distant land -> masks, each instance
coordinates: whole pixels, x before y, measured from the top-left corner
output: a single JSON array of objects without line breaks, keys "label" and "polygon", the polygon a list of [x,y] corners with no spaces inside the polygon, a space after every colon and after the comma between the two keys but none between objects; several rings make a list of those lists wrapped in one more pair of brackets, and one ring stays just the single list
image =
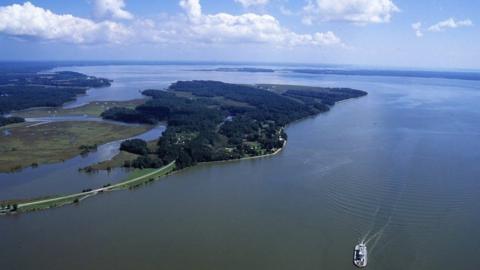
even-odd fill
[{"label": "distant land", "polygon": [[411,70],[387,70],[365,69],[364,70],[358,69],[273,69],[249,67],[224,67],[226,68],[204,69],[199,71],[226,72],[235,72],[258,73],[289,72],[301,74],[322,75],[331,75],[354,76],[368,76],[391,77],[427,78],[451,79],[466,80],[480,80],[480,73],[476,72],[446,71],[433,71]]},{"label": "distant land", "polygon": [[14,110],[20,110],[35,107],[55,107],[60,106],[69,101],[73,101],[78,95],[83,94],[90,88],[95,88],[109,86],[111,81],[107,79],[90,76],[75,72],[70,72],[66,71],[50,73],[38,73],[37,68],[17,68],[16,70],[12,69],[4,70],[0,75],[0,115],[8,113]]},{"label": "distant land", "polygon": [[331,75],[354,76],[368,76],[391,77],[427,78],[451,79],[466,80],[480,80],[480,73],[476,72],[446,71],[433,71],[411,70],[391,70],[361,69],[322,69],[324,68],[316,69],[315,68],[309,69],[277,69],[267,68],[245,67],[220,67],[222,68],[206,69],[197,70],[200,71],[225,72],[265,73],[282,72],[289,72],[301,74],[322,75]]},{"label": "distant land", "polygon": [[211,65],[215,65],[220,67],[209,69],[196,69],[197,71],[262,73],[287,72],[306,74],[331,75],[360,76],[410,77],[415,78],[437,78],[467,80],[480,80],[480,71],[474,70],[431,70],[425,69],[391,68],[387,67],[383,69],[374,69],[345,65],[334,65],[320,64],[316,65],[296,63],[259,63],[237,62],[188,61],[129,61],[125,60],[109,61],[103,61],[4,61],[0,61],[0,73],[11,72],[21,73],[24,72],[37,72],[50,70],[54,68],[64,67],[79,66],[140,65],[185,65],[190,66]]},{"label": "distant land", "polygon": [[207,69],[203,69],[198,71],[208,71],[227,72],[239,72],[258,73],[272,73],[276,71],[273,69],[262,68],[248,67],[221,67],[223,68]]},{"label": "distant land", "polygon": [[461,72],[439,71],[424,71],[402,70],[356,70],[326,69],[292,69],[288,71],[296,73],[310,74],[327,75],[335,75],[358,76],[377,76],[400,77],[432,78],[454,79],[465,80],[480,80],[480,73],[470,72]]}]

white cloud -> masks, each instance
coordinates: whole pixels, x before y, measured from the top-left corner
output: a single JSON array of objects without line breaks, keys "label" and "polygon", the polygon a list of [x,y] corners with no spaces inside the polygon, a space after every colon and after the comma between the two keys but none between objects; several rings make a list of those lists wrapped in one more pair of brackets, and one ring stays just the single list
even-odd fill
[{"label": "white cloud", "polygon": [[95,10],[96,15],[100,17],[107,17],[117,19],[126,19],[128,20],[133,19],[134,16],[130,13],[123,8],[125,8],[125,4],[124,0],[94,0],[94,4]]},{"label": "white cloud", "polygon": [[268,4],[269,0],[235,0],[235,2],[240,3],[243,7],[247,8],[251,6],[259,6]]},{"label": "white cloud", "polygon": [[[473,22],[469,19],[458,21],[452,18],[449,18],[449,19],[439,22],[433,25],[432,25],[425,30],[427,30],[431,32],[441,32],[447,29],[452,29],[456,28],[463,27],[473,26]],[[420,22],[416,22],[411,25],[411,26],[414,31],[416,36],[421,38],[424,34],[422,28],[422,23]]]},{"label": "white cloud", "polygon": [[100,42],[119,43],[126,39],[131,34],[129,29],[120,24],[110,21],[96,22],[86,19],[75,17],[69,14],[61,15],[56,14],[48,10],[35,6],[28,1],[22,5],[18,4],[14,4],[9,6],[0,7],[0,33],[3,33],[14,36],[36,38],[44,40],[59,40],[71,43],[95,43]]},{"label": "white cloud", "polygon": [[314,20],[325,21],[345,21],[357,24],[378,23],[385,23],[390,21],[393,13],[401,11],[391,0],[308,0],[308,4],[303,8],[305,15],[303,22],[310,25]]},{"label": "white cloud", "polygon": [[68,14],[56,14],[49,10],[35,6],[29,2],[0,7],[0,33],[14,37],[26,38],[80,44],[92,44],[107,43],[121,44],[125,43],[188,44],[268,44],[279,47],[309,46],[344,46],[341,40],[333,32],[329,31],[310,34],[300,34],[283,27],[277,19],[270,15],[262,15],[251,13],[235,15],[225,13],[211,14],[203,14],[199,0],[181,0],[180,4],[187,16],[166,17],[158,21],[142,19],[138,18],[120,23],[107,20],[98,22]]},{"label": "white cloud", "polygon": [[422,23],[420,22],[415,22],[417,23],[413,23],[411,26],[414,31],[416,36],[418,37],[422,37],[423,35],[423,33],[421,29],[422,25]]},{"label": "white cloud", "polygon": [[184,9],[191,20],[190,33],[191,37],[203,42],[216,43],[235,43],[239,42],[254,43],[270,43],[278,46],[321,45],[343,45],[340,39],[332,32],[308,34],[299,34],[282,27],[277,19],[270,15],[260,15],[252,13],[248,13],[240,15],[233,15],[225,13],[211,14],[202,14],[199,0],[182,0],[180,4]]},{"label": "white cloud", "polygon": [[451,29],[455,28],[473,26],[473,22],[469,19],[464,20],[460,21],[456,21],[454,18],[450,18],[446,20],[433,25],[428,28],[428,31],[435,32],[439,32],[443,31],[447,29]]},{"label": "white cloud", "polygon": [[180,2],[180,6],[186,11],[187,15],[191,18],[197,18],[201,17],[202,13],[202,9],[199,1],[198,0],[194,1],[188,0],[181,0]]}]

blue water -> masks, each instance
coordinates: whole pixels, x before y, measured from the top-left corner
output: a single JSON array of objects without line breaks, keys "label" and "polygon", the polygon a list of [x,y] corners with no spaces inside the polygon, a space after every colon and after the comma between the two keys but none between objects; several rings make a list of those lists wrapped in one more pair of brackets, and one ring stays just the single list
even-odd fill
[{"label": "blue water", "polygon": [[[140,97],[138,90],[146,88],[163,88],[173,81],[191,79],[211,79],[239,83],[275,83],[357,88],[369,92],[369,96],[337,104],[330,112],[290,125],[287,129],[289,140],[284,152],[271,158],[200,166],[182,171],[144,188],[133,191],[107,194],[84,201],[79,205],[14,217],[0,218],[1,242],[4,248],[0,254],[1,265],[7,269],[313,269],[353,269],[352,256],[354,244],[363,239],[369,239],[369,269],[429,270],[449,268],[467,270],[480,270],[480,181],[480,124],[480,82],[446,79],[300,74],[286,72],[262,73],[210,72],[192,71],[190,66],[165,66],[116,66],[78,67],[66,69],[114,79],[113,87],[92,90],[72,106],[95,100],[122,100]],[[2,175],[0,179],[2,195],[15,184]],[[72,180],[65,182],[66,186],[83,179],[81,174],[71,174]],[[39,184],[25,182],[25,189],[36,190]],[[49,166],[25,172],[34,176]]]}]

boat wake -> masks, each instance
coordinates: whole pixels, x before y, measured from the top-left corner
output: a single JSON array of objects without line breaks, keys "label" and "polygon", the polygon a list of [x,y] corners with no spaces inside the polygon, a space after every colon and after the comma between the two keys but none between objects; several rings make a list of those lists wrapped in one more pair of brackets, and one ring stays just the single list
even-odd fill
[{"label": "boat wake", "polygon": [[373,241],[373,244],[370,245],[370,250],[373,251],[382,237],[391,220],[391,216],[390,216],[385,224],[375,233],[370,235],[371,236],[366,235],[364,242],[366,244],[368,244]]},{"label": "boat wake", "polygon": [[[373,251],[384,235],[385,231],[391,223],[392,218],[397,208],[399,202],[403,196],[406,188],[406,183],[404,182],[400,187],[399,191],[396,195],[393,202],[390,207],[382,207],[378,206],[372,216],[373,220],[369,230],[366,234],[362,237],[360,242],[367,244],[371,243],[369,246],[370,251]],[[384,221],[383,225],[377,223],[378,218],[382,218]],[[391,198],[385,198],[385,200],[391,200]],[[375,229],[376,226],[379,229]]]}]

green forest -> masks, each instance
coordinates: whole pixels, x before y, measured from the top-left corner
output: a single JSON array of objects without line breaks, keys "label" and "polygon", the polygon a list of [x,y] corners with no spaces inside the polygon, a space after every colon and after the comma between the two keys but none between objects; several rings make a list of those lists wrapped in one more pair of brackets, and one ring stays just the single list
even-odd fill
[{"label": "green forest", "polygon": [[168,126],[162,137],[158,140],[157,147],[154,152],[148,150],[146,142],[139,140],[127,141],[122,144],[122,150],[141,156],[135,160],[126,162],[125,167],[146,168],[157,168],[176,159],[178,168],[188,167],[200,162],[227,160],[271,154],[282,147],[287,137],[283,129],[288,123],[326,111],[337,101],[366,95],[366,92],[350,89],[320,88],[299,93],[287,91],[281,94],[250,85],[231,84],[215,81],[179,81],[174,83],[166,90],[146,90],[142,93],[152,99],[134,109],[120,108],[111,108],[101,115],[106,119],[135,123],[153,124],[160,121],[168,122]]},{"label": "green forest", "polygon": [[27,69],[15,70],[7,70],[0,74],[0,114],[4,114],[16,110],[20,110],[35,107],[55,107],[60,106],[69,101],[73,101],[77,95],[85,94],[86,90],[90,88],[110,86],[111,80],[89,76],[80,73],[67,71],[51,73],[40,73]]},{"label": "green forest", "polygon": [[6,117],[0,116],[0,127],[3,126],[12,124],[16,123],[20,123],[25,122],[25,119],[24,119],[20,117]]}]

